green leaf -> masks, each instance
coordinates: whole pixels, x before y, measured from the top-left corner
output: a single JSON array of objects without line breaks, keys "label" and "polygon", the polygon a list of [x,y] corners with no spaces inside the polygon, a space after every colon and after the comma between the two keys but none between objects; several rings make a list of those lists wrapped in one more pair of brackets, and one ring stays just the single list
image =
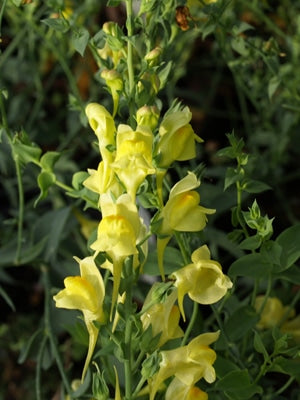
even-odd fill
[{"label": "green leaf", "polygon": [[39,202],[47,197],[48,191],[49,188],[55,183],[56,179],[55,175],[51,172],[46,171],[42,171],[38,176],[38,180],[37,178],[39,189],[40,187],[40,192],[39,197],[35,200],[34,205],[35,208]]},{"label": "green leaf", "polygon": [[260,253],[264,258],[265,260],[274,266],[273,271],[274,272],[281,272],[280,259],[281,261],[282,247],[276,242],[271,240],[267,240],[269,241],[264,242],[261,248]]},{"label": "green leaf", "polygon": [[62,18],[49,18],[45,19],[42,19],[41,22],[45,24],[51,28],[52,29],[59,32],[66,33],[69,29],[69,24],[67,20]]},{"label": "green leaf", "polygon": [[288,375],[293,376],[298,379],[300,379],[300,358],[298,357],[294,359],[290,359],[281,356],[277,357],[276,357],[272,366],[269,371],[274,371],[283,373]]},{"label": "green leaf", "polygon": [[254,278],[264,278],[269,276],[273,269],[273,265],[265,260],[263,256],[259,254],[249,254],[240,258],[233,263],[229,269],[228,273],[230,277],[243,276]]},{"label": "green leaf", "polygon": [[107,6],[112,7],[116,7],[120,5],[121,4],[121,0],[108,0],[107,2]]},{"label": "green leaf", "polygon": [[11,299],[4,289],[3,289],[1,285],[0,286],[0,296],[4,299],[7,304],[11,309],[12,311],[16,311],[13,301]]},{"label": "green leaf", "polygon": [[86,29],[82,27],[81,28],[72,34],[71,41],[76,51],[83,57],[84,55],[84,53],[88,43],[90,35],[87,29]]},{"label": "green leaf", "polygon": [[70,213],[71,207],[65,207],[51,212],[47,215],[48,223],[48,229],[49,237],[45,251],[45,261],[54,261],[56,257],[57,251],[63,235],[66,223]]},{"label": "green leaf", "polygon": [[254,309],[251,306],[247,305],[241,307],[234,312],[228,319],[225,325],[225,330],[229,339],[233,342],[237,341],[243,337],[255,326],[259,319],[259,317]]},{"label": "green leaf", "polygon": [[282,252],[281,259],[282,270],[288,269],[292,265],[297,261],[300,256],[300,247],[299,243],[300,233],[300,223],[284,230],[277,238],[276,241],[282,248]]},{"label": "green leaf", "polygon": [[264,360],[266,361],[270,358],[265,346],[262,339],[260,334],[256,331],[255,330],[254,336],[254,340],[253,345],[254,343],[254,348],[257,352],[262,354],[264,356]]},{"label": "green leaf", "polygon": [[231,167],[228,167],[226,171],[224,186],[224,190],[225,190],[233,184],[242,179],[243,177],[244,176],[240,173],[238,173],[236,169]]},{"label": "green leaf", "polygon": [[32,336],[26,342],[23,348],[21,349],[18,360],[18,363],[21,364],[27,359],[32,356],[37,354],[38,348],[42,338],[43,338],[43,329],[39,328],[41,329],[36,330]]},{"label": "green leaf", "polygon": [[35,146],[34,144],[30,145],[23,144],[19,142],[14,142],[12,146],[14,157],[24,165],[31,162],[35,163],[39,163],[39,161],[42,151],[39,147]]},{"label": "green leaf", "polygon": [[255,250],[259,248],[261,244],[261,237],[258,235],[254,235],[243,240],[239,245],[240,248],[244,250]]},{"label": "green leaf", "polygon": [[[181,254],[179,250],[171,247],[167,247],[165,251],[164,258],[164,269],[166,276],[172,273],[180,268],[184,265]],[[144,273],[149,274],[147,275],[155,276],[159,275],[157,260],[157,251],[150,251],[146,263],[143,269]]]},{"label": "green leaf", "polygon": [[276,75],[270,79],[268,86],[268,96],[270,100],[272,100],[271,99],[279,86],[281,82],[281,78]]},{"label": "green leaf", "polygon": [[232,400],[242,400],[251,399],[254,394],[263,392],[262,388],[252,383],[251,382],[248,370],[241,370],[237,371],[232,371],[216,382],[215,387],[218,390],[223,391],[228,398]]},{"label": "green leaf", "polygon": [[42,169],[46,170],[47,171],[52,172],[54,166],[56,162],[57,162],[61,155],[61,153],[53,151],[50,151],[46,153],[41,157],[40,162]]},{"label": "green leaf", "polygon": [[246,43],[242,36],[236,36],[238,37],[234,37],[231,41],[231,45],[232,49],[242,56],[248,56],[249,52],[249,50],[246,46]]},{"label": "green leaf", "polygon": [[286,280],[293,283],[297,285],[300,285],[300,270],[299,266],[293,265],[292,266],[280,273],[275,274],[275,272],[273,275],[275,279],[277,279],[282,280],[280,279]]},{"label": "green leaf", "polygon": [[250,179],[252,180],[247,180],[244,182],[243,183],[242,188],[243,186],[243,190],[249,193],[260,193],[271,189],[272,188],[268,185],[260,181]]}]

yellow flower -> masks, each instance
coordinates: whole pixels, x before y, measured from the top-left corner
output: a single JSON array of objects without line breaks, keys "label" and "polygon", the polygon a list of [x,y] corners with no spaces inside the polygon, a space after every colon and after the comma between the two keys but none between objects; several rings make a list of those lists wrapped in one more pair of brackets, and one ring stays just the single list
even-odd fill
[{"label": "yellow flower", "polygon": [[200,196],[197,191],[191,190],[200,186],[200,182],[194,173],[188,171],[188,175],[174,185],[170,192],[168,201],[162,210],[160,216],[162,219],[162,224],[159,232],[164,235],[168,235],[172,234],[172,231],[178,231],[193,232],[202,230],[205,227],[207,220],[206,214],[211,214],[215,213],[215,209],[208,209],[199,205],[200,201]]},{"label": "yellow flower", "polygon": [[219,331],[216,332],[201,334],[192,340],[188,345],[171,350],[163,351],[161,353],[161,359],[159,371],[155,374],[150,383],[150,400],[153,400],[157,391],[162,383],[169,377],[174,376],[186,385],[191,387],[203,377],[208,383],[212,383],[216,379],[215,371],[212,365],[215,361],[216,357],[215,351],[208,346],[219,338]]},{"label": "yellow flower", "polygon": [[[275,326],[278,326],[285,313],[288,311],[288,307],[283,306],[282,302],[278,298],[274,297],[269,297],[266,302],[262,310],[260,310],[265,300],[265,295],[261,295],[256,297],[255,304],[255,308],[257,312],[261,312],[260,320],[256,325],[258,329],[266,329],[271,328]],[[294,310],[291,310],[291,317]]]},{"label": "yellow flower", "polygon": [[90,175],[83,183],[84,186],[88,188],[88,189],[101,195],[105,193],[112,193],[116,198],[120,196],[123,191],[122,187],[117,178],[113,170],[102,161],[101,161],[98,166],[97,170],[92,169],[88,169],[88,172]]},{"label": "yellow flower", "polygon": [[90,247],[96,251],[96,255],[100,252],[105,252],[112,261],[113,281],[112,309],[117,300],[122,271],[123,263],[127,256],[138,254],[136,246],[137,239],[139,235],[141,224],[136,205],[131,200],[129,194],[122,194],[115,203],[109,194],[103,194],[100,199],[102,218],[98,226],[97,239]]},{"label": "yellow flower", "polygon": [[117,149],[115,161],[110,165],[115,171],[125,186],[133,201],[135,201],[135,198],[138,188],[148,174],[154,174],[155,170],[152,165],[152,146],[153,136],[149,127],[143,126],[138,126],[136,131],[133,131],[130,126],[121,124],[118,128],[117,139]]},{"label": "yellow flower", "polygon": [[100,323],[103,323],[105,319],[103,311],[103,302],[105,294],[105,289],[102,277],[92,257],[87,257],[81,260],[75,257],[80,267],[80,276],[71,276],[64,279],[65,288],[53,297],[58,308],[75,309],[82,311],[84,319],[89,335],[89,345],[88,352],[82,374],[82,381],[83,381],[96,344],[98,336],[98,329],[93,322],[96,321]]},{"label": "yellow flower", "polygon": [[187,385],[181,381],[177,378],[174,378],[168,387],[166,392],[165,399],[166,400],[208,400],[208,395],[196,386],[191,386]]},{"label": "yellow flower", "polygon": [[282,333],[287,333],[292,335],[294,337],[293,338],[297,344],[300,344],[300,315],[298,315],[298,316],[294,318],[283,323],[280,329]]},{"label": "yellow flower", "polygon": [[210,252],[207,246],[204,245],[193,252],[191,259],[193,263],[186,266],[173,273],[172,276],[176,279],[174,284],[178,291],[178,302],[181,313],[185,321],[185,316],[183,306],[183,299],[186,293],[194,301],[201,304],[212,304],[220,300],[232,286],[232,283],[229,278],[223,274],[221,265],[216,261],[210,259]]},{"label": "yellow flower", "polygon": [[153,338],[161,332],[161,335],[158,344],[159,348],[169,340],[181,337],[185,334],[178,325],[180,317],[180,313],[178,307],[174,304],[176,300],[177,296],[176,290],[171,293],[167,298],[164,303],[159,303],[153,304],[149,309],[148,306],[152,300],[152,294],[156,287],[156,284],[154,284],[148,294],[145,300],[143,308],[146,311],[142,314],[141,319],[143,325],[143,329],[146,330],[150,324],[152,327],[152,332]]},{"label": "yellow flower", "polygon": [[164,276],[163,267],[163,256],[165,248],[169,241],[174,231],[194,232],[203,230],[206,224],[207,220],[206,214],[212,214],[216,211],[213,209],[209,209],[199,205],[200,201],[200,196],[196,191],[192,190],[200,186],[200,182],[194,173],[188,172],[188,175],[174,185],[170,192],[169,199],[157,218],[162,221],[158,231],[159,234],[165,236],[165,238],[158,238],[157,244],[158,256],[158,263],[162,277]]},{"label": "yellow flower", "polygon": [[96,103],[89,103],[86,108],[85,111],[91,127],[95,133],[98,139],[100,152],[103,160],[106,165],[113,161],[114,157],[113,149],[115,146],[115,126],[113,118],[109,112],[102,106]]},{"label": "yellow flower", "polygon": [[196,148],[195,141],[202,142],[203,140],[196,135],[192,127],[189,123],[192,117],[192,114],[187,106],[182,110],[173,112],[166,116],[161,123],[159,130],[159,134],[160,138],[158,143],[157,152],[159,156],[158,163],[159,168],[168,168],[175,160],[179,161],[190,160],[196,156]]},{"label": "yellow flower", "polygon": [[118,107],[120,94],[119,94],[123,88],[123,82],[120,73],[119,73],[115,70],[108,70],[106,69],[102,71],[101,76],[106,82],[107,87],[110,89],[113,101],[113,112],[112,116],[114,117],[116,115]]}]

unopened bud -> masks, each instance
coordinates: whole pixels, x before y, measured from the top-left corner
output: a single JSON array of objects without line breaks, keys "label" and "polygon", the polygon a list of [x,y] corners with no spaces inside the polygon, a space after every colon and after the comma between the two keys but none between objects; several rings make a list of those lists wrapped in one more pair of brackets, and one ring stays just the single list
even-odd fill
[{"label": "unopened bud", "polygon": [[146,105],[137,110],[136,119],[139,126],[143,125],[144,126],[149,126],[152,131],[156,128],[157,124],[160,114],[159,109],[155,106],[148,106]]},{"label": "unopened bud", "polygon": [[111,90],[118,91],[122,90],[123,86],[123,82],[121,78],[121,74],[115,70],[110,70],[106,69],[102,71],[101,76],[106,82],[107,85]]},{"label": "unopened bud", "polygon": [[110,21],[103,23],[102,29],[105,33],[112,36],[116,36],[117,32],[117,27],[115,22]]},{"label": "unopened bud", "polygon": [[156,47],[148,53],[146,54],[145,59],[148,62],[149,66],[154,66],[158,64],[158,61],[160,56],[162,52],[162,50],[160,47]]}]

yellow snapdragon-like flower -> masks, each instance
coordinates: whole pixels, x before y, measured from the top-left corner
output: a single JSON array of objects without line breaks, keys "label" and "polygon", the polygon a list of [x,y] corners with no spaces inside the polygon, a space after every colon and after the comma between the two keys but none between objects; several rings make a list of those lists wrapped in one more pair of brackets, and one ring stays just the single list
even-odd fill
[{"label": "yellow snapdragon-like flower", "polygon": [[116,198],[120,196],[124,191],[113,170],[109,166],[108,168],[102,160],[98,166],[97,170],[92,169],[88,169],[88,173],[91,175],[83,182],[83,185],[92,191],[101,195],[105,193],[112,193]]},{"label": "yellow snapdragon-like flower", "polygon": [[115,145],[115,132],[116,132],[114,120],[111,114],[102,105],[95,103],[91,103],[87,105],[85,110],[89,123],[91,127],[95,133],[98,139],[99,144],[99,148],[102,158],[102,159],[107,167],[114,159],[114,152],[112,149]]},{"label": "yellow snapdragon-like flower", "polygon": [[122,124],[118,126],[117,141],[117,149],[115,161],[111,165],[125,186],[133,201],[135,202],[136,193],[140,185],[144,180],[147,175],[156,173],[152,165],[152,146],[153,136],[150,128],[143,126],[138,126],[136,131],[133,131],[131,127],[127,125]]},{"label": "yellow snapdragon-like flower", "polygon": [[[273,297],[269,297],[266,302],[261,312],[260,320],[256,325],[258,329],[266,329],[271,328],[278,325],[286,311],[287,311],[287,307],[284,307],[282,303],[279,298]],[[257,312],[259,312],[265,300],[265,295],[261,295],[256,297],[255,302],[255,308]]]},{"label": "yellow snapdragon-like flower", "polygon": [[98,329],[93,322],[95,321],[101,323],[105,322],[105,317],[103,311],[103,302],[105,294],[105,289],[102,277],[92,257],[87,257],[81,260],[75,257],[80,267],[80,276],[71,276],[64,279],[65,288],[53,297],[58,308],[75,309],[82,311],[84,319],[89,335],[89,343],[88,352],[82,374],[82,381],[84,378],[89,364],[98,338]]},{"label": "yellow snapdragon-like flower", "polygon": [[210,259],[210,252],[207,246],[204,245],[193,252],[191,259],[192,259],[192,263],[180,269],[172,274],[172,277],[175,278],[174,286],[178,288],[178,302],[181,313],[185,321],[185,315],[183,305],[183,299],[186,294],[194,301],[201,304],[212,304],[220,300],[232,286],[232,283],[228,276],[223,274],[221,265],[216,261]]},{"label": "yellow snapdragon-like flower", "polygon": [[137,239],[139,235],[141,224],[136,205],[132,202],[131,197],[127,194],[122,194],[115,202],[109,194],[105,194],[100,197],[100,202],[102,214],[102,219],[98,225],[97,240],[89,246],[96,251],[96,255],[100,252],[106,252],[112,261],[113,285],[112,308],[116,302],[120,283],[123,264],[124,260],[129,256],[138,254],[136,246]]},{"label": "yellow snapdragon-like flower", "polygon": [[191,386],[187,385],[181,381],[177,378],[174,378],[168,387],[165,396],[165,400],[208,400],[208,395],[199,388],[195,386]]},{"label": "yellow snapdragon-like flower", "polygon": [[169,198],[166,204],[161,211],[158,217],[162,221],[158,231],[159,234],[165,236],[164,238],[158,238],[157,244],[158,256],[158,262],[160,270],[162,276],[164,276],[163,267],[163,259],[164,251],[174,231],[195,232],[203,230],[206,224],[207,220],[206,214],[211,214],[215,213],[215,210],[206,208],[200,205],[200,195],[194,189],[200,186],[200,182],[194,173],[189,172],[188,175],[174,185],[170,192]]},{"label": "yellow snapdragon-like flower", "polygon": [[214,368],[212,366],[216,359],[216,352],[208,346],[219,338],[219,331],[216,332],[201,334],[193,339],[188,345],[171,350],[164,351],[160,352],[162,357],[159,370],[150,381],[150,400],[153,400],[157,391],[163,382],[169,377],[174,376],[186,385],[191,387],[203,377],[208,383],[212,383],[215,380],[216,376]]},{"label": "yellow snapdragon-like flower", "polygon": [[203,140],[196,135],[192,127],[189,123],[192,117],[192,114],[187,106],[182,110],[173,112],[166,116],[161,123],[159,130],[159,140],[157,150],[157,154],[159,155],[158,164],[159,168],[167,168],[175,161],[179,161],[190,160],[196,156],[196,147],[195,142],[203,142]]},{"label": "yellow snapdragon-like flower", "polygon": [[152,294],[155,289],[156,285],[153,285],[146,298],[143,307],[146,311],[144,313],[141,317],[143,328],[145,331],[150,324],[152,327],[152,332],[153,338],[161,332],[161,335],[158,344],[159,348],[169,340],[181,337],[185,334],[179,326],[180,313],[178,307],[174,304],[177,298],[176,290],[171,293],[167,298],[164,303],[157,303],[153,304],[149,309],[148,305],[152,300]]},{"label": "yellow snapdragon-like flower", "polygon": [[[276,297],[269,297],[264,305],[265,298],[264,294],[256,297],[255,304],[255,308],[257,312],[261,312],[260,319],[256,326],[259,329],[267,329],[275,327],[273,326],[278,326],[281,332],[290,334],[292,336],[296,343],[300,343],[300,316],[295,316],[295,310],[283,305],[280,299]],[[283,319],[285,319],[283,323],[281,323]],[[261,309],[262,305],[263,307],[262,311]]]}]

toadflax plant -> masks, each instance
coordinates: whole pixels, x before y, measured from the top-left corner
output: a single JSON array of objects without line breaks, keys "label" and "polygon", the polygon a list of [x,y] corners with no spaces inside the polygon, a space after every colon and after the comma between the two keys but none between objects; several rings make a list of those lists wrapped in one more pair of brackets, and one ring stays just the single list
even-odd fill
[{"label": "toadflax plant", "polygon": [[[224,49],[227,36],[231,40],[226,23],[233,16],[233,3],[222,0],[181,1],[177,0],[155,0],[127,1],[109,0],[107,6],[120,6],[126,15],[124,25],[108,20],[92,37],[89,30],[78,24],[81,9],[72,15],[72,6],[42,21],[52,30],[72,34],[72,46],[82,57],[88,49],[95,67],[96,95],[84,104],[75,94],[70,100],[87,129],[96,151],[97,162],[74,174],[70,186],[62,182],[56,169],[62,154],[58,151],[42,152],[41,148],[30,141],[25,131],[12,136],[6,116],[3,97],[0,91],[0,105],[4,128],[2,133],[11,149],[16,168],[20,201],[18,234],[15,263],[33,261],[22,243],[24,203],[22,192],[22,166],[31,163],[40,169],[37,180],[40,191],[35,206],[45,199],[55,186],[65,191],[74,204],[72,210],[86,240],[63,273],[65,278],[52,287],[48,272],[51,261],[51,246],[55,240],[55,230],[50,232],[44,262],[39,262],[45,288],[45,315],[43,327],[32,338],[20,358],[23,362],[32,348],[40,342],[37,358],[36,399],[41,400],[41,370],[47,350],[55,360],[61,377],[61,399],[132,400],[213,400],[282,399],[282,393],[300,383],[299,332],[300,321],[298,311],[300,275],[296,263],[299,257],[299,225],[292,226],[273,239],[273,219],[264,214],[257,201],[249,196],[271,188],[253,177],[253,160],[244,141],[232,133],[227,135],[229,146],[218,152],[220,164],[228,162],[224,179],[224,191],[230,191],[233,199],[231,213],[232,230],[227,237],[223,236],[225,250],[231,249],[236,258],[230,265],[223,268],[211,241],[210,224],[218,213],[213,204],[203,204],[203,169],[198,156],[202,140],[193,129],[191,110],[173,97],[172,89],[180,75],[187,47],[198,33],[204,37],[216,31]],[[74,345],[70,352],[65,342],[58,344],[55,328],[59,330],[66,328]],[[280,290],[292,288],[294,296],[287,301],[280,297]],[[41,240],[34,248],[37,260],[45,243]],[[59,217],[67,218],[63,211],[53,223],[63,228]],[[274,374],[280,374],[280,384],[271,383]],[[82,203],[90,216],[86,217],[78,209]],[[64,325],[58,316],[70,314]],[[235,32],[234,40],[245,40]],[[71,73],[62,62],[72,83]],[[300,393],[295,388],[292,399]]]},{"label": "toadflax plant", "polygon": [[[183,399],[194,398],[205,399],[208,395],[196,385],[203,379],[210,384],[217,379],[213,365],[217,356],[210,346],[218,339],[220,331],[207,332],[197,329],[197,336],[191,335],[196,319],[198,304],[213,304],[225,296],[232,284],[219,263],[210,259],[210,252],[205,244],[195,250],[185,243],[185,232],[201,232],[207,224],[207,215],[216,212],[201,205],[198,190],[201,182],[194,172],[190,171],[169,189],[164,186],[164,179],[174,162],[186,161],[197,157],[197,142],[203,141],[195,133],[190,123],[192,115],[188,108],[177,103],[165,112],[157,94],[167,81],[171,68],[164,67],[163,54],[166,37],[153,36],[154,2],[142,2],[139,13],[133,15],[132,2],[127,0],[127,38],[114,22],[106,23],[101,32],[104,38],[104,46],[100,49],[92,43],[100,73],[112,95],[112,114],[103,105],[93,102],[86,105],[85,112],[90,126],[97,137],[99,152],[98,170],[88,169],[89,176],[81,182],[84,188],[98,195],[99,224],[88,245],[89,253],[87,258],[79,261],[81,275],[65,278],[65,287],[53,297],[57,307],[81,310],[89,336],[89,345],[81,380],[83,387],[86,383],[88,368],[94,369],[93,380],[93,396],[101,400],[110,397],[99,383],[103,378],[107,387],[114,387],[112,394],[114,398],[133,399],[144,395],[152,400],[163,395],[170,399],[178,390]],[[149,251],[157,246],[157,280],[149,287],[145,302],[137,307],[134,295],[144,271]],[[181,266],[166,276],[164,268],[164,255],[173,237],[182,253]],[[186,293],[194,303],[193,318],[187,318],[183,301]],[[158,6],[166,19],[174,12],[173,3]],[[145,34],[134,35],[139,23],[146,32],[151,32],[146,43],[142,43]],[[169,35],[175,36],[181,32],[174,22]],[[150,217],[150,222],[145,221],[143,215]],[[111,351],[102,353],[107,345]],[[180,313],[185,324],[181,327]],[[158,46],[152,48],[154,41]]]}]

